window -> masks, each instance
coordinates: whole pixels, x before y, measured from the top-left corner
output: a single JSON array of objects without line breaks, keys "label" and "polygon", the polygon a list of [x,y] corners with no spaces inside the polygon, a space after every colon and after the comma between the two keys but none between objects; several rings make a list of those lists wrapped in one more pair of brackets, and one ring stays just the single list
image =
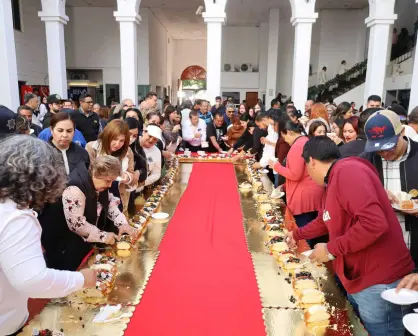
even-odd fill
[{"label": "window", "polygon": [[13,26],[15,30],[22,31],[21,13],[20,6],[20,0],[11,0],[12,13],[13,21]]}]

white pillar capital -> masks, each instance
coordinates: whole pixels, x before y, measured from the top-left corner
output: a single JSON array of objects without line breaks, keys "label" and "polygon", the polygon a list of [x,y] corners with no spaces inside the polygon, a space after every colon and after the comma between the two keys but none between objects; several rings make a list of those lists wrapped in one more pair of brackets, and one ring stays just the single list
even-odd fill
[{"label": "white pillar capital", "polygon": [[313,13],[313,14],[308,16],[302,17],[292,17],[291,20],[291,24],[294,26],[300,23],[308,23],[312,24],[315,23],[318,17],[318,13]]},{"label": "white pillar capital", "polygon": [[39,11],[38,14],[38,15],[43,22],[58,22],[63,24],[67,24],[69,20],[69,17],[66,15],[57,15],[53,13],[48,13],[43,11]]},{"label": "white pillar capital", "polygon": [[141,22],[141,18],[139,14],[131,12],[129,13],[117,11],[116,10],[113,14],[117,22],[132,22],[136,24],[138,24]]},{"label": "white pillar capital", "polygon": [[371,27],[375,25],[383,24],[390,25],[394,24],[394,23],[397,18],[397,14],[393,14],[393,15],[382,17],[376,18],[378,17],[368,17],[365,21],[367,27]]},{"label": "white pillar capital", "polygon": [[204,22],[207,23],[217,23],[224,24],[226,21],[226,14],[225,12],[221,13],[211,13],[205,12],[201,14],[204,19]]},{"label": "white pillar capital", "polygon": [[129,12],[137,14],[139,11],[141,0],[117,0],[117,10],[120,12],[130,13]]}]

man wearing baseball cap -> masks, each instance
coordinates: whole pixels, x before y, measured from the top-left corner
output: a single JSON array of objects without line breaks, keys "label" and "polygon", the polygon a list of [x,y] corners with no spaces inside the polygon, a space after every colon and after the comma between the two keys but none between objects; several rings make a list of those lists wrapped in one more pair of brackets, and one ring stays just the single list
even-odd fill
[{"label": "man wearing baseball cap", "polygon": [[62,108],[62,98],[57,94],[53,94],[47,97],[48,111],[45,115],[43,121],[43,129],[50,127],[51,120],[53,115],[59,112]]},{"label": "man wearing baseball cap", "polygon": [[[162,130],[158,125],[154,124],[149,124],[144,130],[142,135],[139,140],[139,144],[143,149],[145,153],[147,160],[147,177],[144,183],[145,186],[149,186],[157,181],[161,178],[161,173],[162,161],[161,152],[156,145],[158,140],[162,140]],[[140,191],[144,188],[141,187],[136,190]]]},{"label": "man wearing baseball cap", "polygon": [[[377,112],[371,116],[366,123],[365,128],[365,133],[367,137],[365,152],[361,156],[372,163],[378,171],[382,183],[392,204],[399,204],[399,200],[394,195],[402,191],[408,193],[413,190],[418,188],[418,176],[417,172],[418,162],[418,143],[405,136],[405,131],[399,117],[395,112],[387,110],[383,110]],[[418,206],[417,209],[409,210],[397,210],[397,216],[403,231],[405,242],[409,248],[413,259],[416,265],[418,265]]]}]

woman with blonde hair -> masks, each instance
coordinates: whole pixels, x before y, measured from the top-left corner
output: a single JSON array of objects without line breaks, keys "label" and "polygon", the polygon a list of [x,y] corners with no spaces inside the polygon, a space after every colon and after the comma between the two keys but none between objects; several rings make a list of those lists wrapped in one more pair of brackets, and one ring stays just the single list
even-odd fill
[{"label": "woman with blonde hair", "polygon": [[98,140],[87,143],[86,149],[92,161],[101,156],[110,155],[118,158],[121,164],[121,173],[111,187],[111,192],[117,197],[121,197],[122,205],[121,210],[126,213],[129,201],[129,193],[136,189],[139,176],[134,173],[134,156],[132,151],[129,146],[130,144],[130,134],[129,127],[123,120],[115,119],[110,122],[99,136]]}]

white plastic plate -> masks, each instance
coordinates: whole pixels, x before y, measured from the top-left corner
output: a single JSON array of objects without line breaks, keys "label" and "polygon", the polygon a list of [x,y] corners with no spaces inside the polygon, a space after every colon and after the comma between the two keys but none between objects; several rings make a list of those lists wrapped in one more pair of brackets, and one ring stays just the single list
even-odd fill
[{"label": "white plastic plate", "polygon": [[413,304],[418,302],[418,292],[416,291],[411,290],[407,289],[402,289],[397,293],[395,288],[393,289],[389,289],[381,293],[381,297],[386,300],[394,304],[403,305],[408,305]]}]

